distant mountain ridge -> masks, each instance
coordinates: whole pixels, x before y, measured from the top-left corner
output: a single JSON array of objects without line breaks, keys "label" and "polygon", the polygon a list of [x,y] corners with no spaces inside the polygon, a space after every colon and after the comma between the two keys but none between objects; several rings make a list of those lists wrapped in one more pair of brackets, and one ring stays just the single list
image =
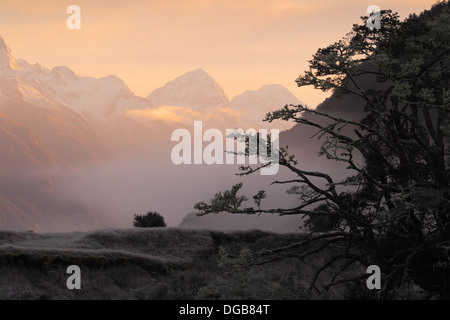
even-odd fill
[{"label": "distant mountain ridge", "polygon": [[115,76],[108,76],[97,79],[89,77],[82,77],[78,76],[69,68],[65,66],[56,67],[51,70],[45,68],[38,65],[33,66],[22,60],[18,62],[21,72],[18,78],[24,82],[28,89],[27,101],[46,107],[50,102],[54,101],[69,107],[89,120],[103,121],[109,117],[118,115],[128,110],[151,107],[153,106],[145,99],[135,96],[122,80]]},{"label": "distant mountain ridge", "polygon": [[0,228],[43,231],[57,230],[62,231],[93,229],[112,225],[111,220],[107,225],[97,211],[81,199],[60,198],[62,190],[73,183],[68,170],[74,166],[99,165],[110,163],[121,157],[131,156],[167,158],[165,154],[170,154],[170,134],[176,128],[183,127],[190,128],[195,120],[203,120],[206,126],[221,128],[260,128],[265,114],[272,107],[262,103],[270,90],[273,90],[273,109],[277,101],[291,104],[293,95],[281,87],[268,86],[251,93],[245,92],[231,102],[221,87],[201,68],[186,73],[171,81],[161,88],[155,90],[146,98],[135,95],[119,77],[112,75],[97,79],[78,75],[67,66],[60,66],[49,69],[37,63],[31,64],[21,59],[16,60],[4,39],[0,37],[0,141],[2,148],[0,160]]},{"label": "distant mountain ridge", "polygon": [[284,121],[277,121],[272,123],[262,122],[268,112],[277,110],[281,108],[285,105],[299,105],[301,103],[291,92],[281,85],[273,84],[271,85],[264,85],[258,90],[249,90],[233,98],[231,102],[231,109],[241,112],[241,117],[252,123],[257,124],[256,128],[278,128],[283,131],[287,130],[293,127],[296,123]]}]

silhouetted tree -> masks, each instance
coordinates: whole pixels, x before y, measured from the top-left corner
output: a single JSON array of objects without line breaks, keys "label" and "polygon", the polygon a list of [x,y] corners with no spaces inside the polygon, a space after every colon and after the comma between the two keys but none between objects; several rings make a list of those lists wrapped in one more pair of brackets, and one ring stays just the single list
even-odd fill
[{"label": "silhouetted tree", "polygon": [[135,215],[134,217],[134,221],[133,223],[134,227],[145,228],[166,227],[166,224],[163,216],[156,212],[148,212],[147,214],[143,215]]},{"label": "silhouetted tree", "polygon": [[[360,121],[339,118],[301,105],[291,105],[267,115],[265,121],[272,121],[277,119],[292,120],[301,125],[317,128],[320,137],[324,140],[320,153],[333,161],[345,162],[354,174],[342,181],[335,181],[329,174],[301,169],[286,148],[280,148],[279,164],[288,169],[295,175],[292,179],[273,183],[294,185],[288,192],[298,195],[301,201],[296,208],[260,209],[261,200],[256,208],[238,208],[245,197],[237,195],[242,184],[234,186],[231,192],[219,193],[209,203],[201,202],[195,206],[200,215],[225,211],[236,213],[274,213],[282,215],[303,214],[315,220],[321,215],[336,216],[328,231],[319,233],[313,232],[308,239],[276,250],[265,250],[253,256],[251,261],[260,263],[288,249],[301,248],[303,257],[319,252],[318,248],[308,249],[312,242],[321,243],[320,249],[339,245],[341,249],[320,267],[312,281],[310,290],[317,289],[317,279],[327,270],[334,268],[332,280],[324,289],[343,283],[364,281],[367,275],[350,276],[345,272],[355,266],[379,265],[382,272],[382,290],[376,293],[378,298],[395,297],[405,286],[417,285],[425,292],[424,298],[438,297],[450,299],[450,171],[448,166],[450,106],[450,12],[449,2],[445,1],[433,7],[432,14],[428,11],[425,19],[413,16],[401,23],[391,10],[381,11],[381,29],[370,29],[366,27],[367,16],[342,40],[317,51],[310,63],[310,69],[296,80],[298,86],[312,85],[319,90],[361,97],[365,104],[365,111]],[[257,172],[259,168],[241,167],[241,176]],[[376,85],[367,88],[367,79],[376,80]]]},{"label": "silhouetted tree", "polygon": [[317,208],[313,209],[309,215],[308,213],[308,218],[305,222],[305,227],[309,230],[316,232],[325,232],[329,231],[334,230],[340,225],[341,221],[341,216],[334,214],[330,207],[326,204],[320,204]]}]

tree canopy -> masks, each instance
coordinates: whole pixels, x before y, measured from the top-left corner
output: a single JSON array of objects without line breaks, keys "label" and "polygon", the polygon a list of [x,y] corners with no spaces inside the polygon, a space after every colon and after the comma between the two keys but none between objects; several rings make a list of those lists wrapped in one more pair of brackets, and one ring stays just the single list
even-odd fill
[{"label": "tree canopy", "polygon": [[[195,207],[200,215],[225,211],[248,214],[274,213],[282,215],[299,214],[309,217],[311,234],[307,240],[288,246],[303,248],[305,256],[309,253],[306,246],[313,241],[320,241],[322,249],[336,244],[342,249],[320,267],[309,288],[316,288],[317,279],[326,270],[334,266],[335,275],[325,289],[342,283],[363,281],[368,275],[345,276],[345,272],[356,265],[365,266],[378,265],[382,273],[382,289],[376,293],[378,298],[393,298],[407,285],[419,286],[424,298],[450,297],[450,174],[449,165],[450,109],[450,11],[448,2],[444,1],[433,7],[431,11],[418,17],[413,15],[401,22],[398,15],[389,10],[381,11],[381,29],[370,29],[366,25],[367,17],[362,17],[362,23],[354,25],[351,31],[343,39],[317,51],[309,63],[309,69],[296,80],[298,86],[313,86],[317,89],[341,95],[354,95],[361,98],[365,105],[364,113],[359,121],[342,118],[300,105],[288,105],[267,115],[265,120],[270,122],[278,119],[293,121],[302,126],[314,127],[323,141],[320,154],[330,160],[344,162],[352,174],[342,181],[336,181],[327,173],[311,171],[301,167],[286,148],[280,148],[279,165],[292,171],[293,179],[273,182],[277,184],[292,185],[289,192],[298,196],[301,202],[294,208],[280,208],[264,209],[261,203],[265,196],[264,190],[255,196],[256,208],[240,208],[246,197],[238,194],[242,184],[238,184],[229,191],[218,193],[211,201],[198,203]],[[256,253],[251,260],[259,260],[281,253],[282,249]],[[251,174],[259,168],[241,167],[241,175]]]}]

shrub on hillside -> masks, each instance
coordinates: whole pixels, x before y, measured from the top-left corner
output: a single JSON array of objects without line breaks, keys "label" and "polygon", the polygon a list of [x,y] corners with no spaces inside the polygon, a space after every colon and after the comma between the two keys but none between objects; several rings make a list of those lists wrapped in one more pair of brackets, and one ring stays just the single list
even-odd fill
[{"label": "shrub on hillside", "polygon": [[156,212],[148,212],[147,214],[143,215],[135,215],[134,217],[134,221],[133,223],[134,227],[144,228],[165,227],[166,227],[166,224],[163,216]]}]

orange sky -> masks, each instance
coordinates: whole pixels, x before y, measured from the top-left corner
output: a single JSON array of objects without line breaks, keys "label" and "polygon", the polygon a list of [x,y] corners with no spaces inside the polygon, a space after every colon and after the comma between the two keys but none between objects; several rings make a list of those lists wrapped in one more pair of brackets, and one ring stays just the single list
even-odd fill
[{"label": "orange sky", "polygon": [[[366,11],[369,5],[375,4],[384,9],[389,8],[398,12],[402,18],[413,12],[418,13],[429,8],[437,1],[420,0],[365,1],[281,0],[108,0],[26,0],[0,0],[0,33],[10,46],[15,57],[24,59],[31,63],[38,62],[49,68],[60,65],[67,65],[80,75],[99,77],[114,74],[122,78],[136,94],[143,96],[183,73],[200,67],[210,74],[222,87],[230,98],[246,90],[255,90],[266,84],[278,83],[284,85],[302,101],[313,107],[322,101],[326,95],[311,88],[297,88],[294,81],[307,67],[307,61],[318,48],[326,46],[344,36]],[[67,30],[66,25],[66,8],[73,3],[81,7],[82,30]]]}]

